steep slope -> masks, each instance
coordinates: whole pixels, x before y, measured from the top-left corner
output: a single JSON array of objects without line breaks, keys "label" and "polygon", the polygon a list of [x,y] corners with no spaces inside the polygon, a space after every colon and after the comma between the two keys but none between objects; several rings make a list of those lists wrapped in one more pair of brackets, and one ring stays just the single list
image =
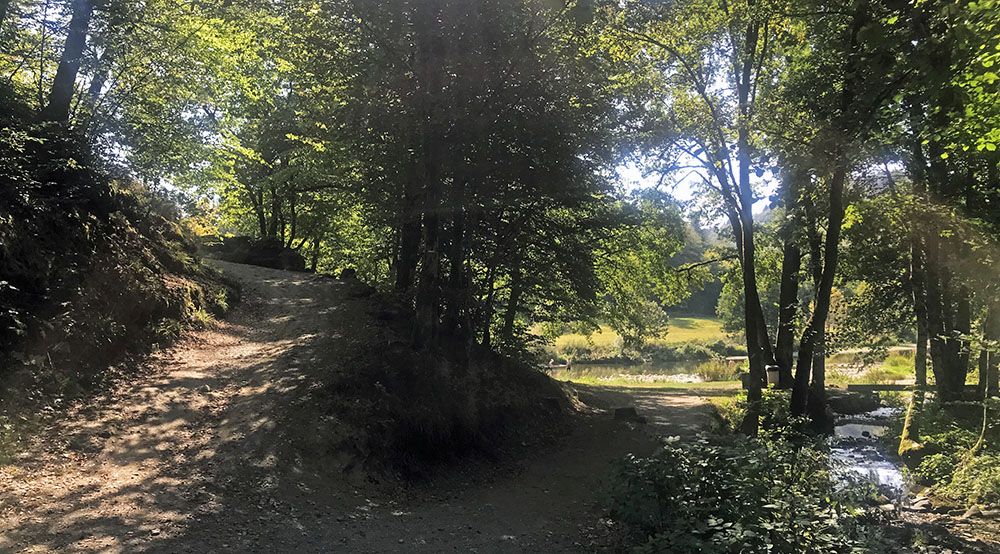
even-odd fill
[{"label": "steep slope", "polygon": [[126,177],[116,178],[97,168],[83,139],[60,124],[40,123],[4,90],[0,89],[0,320],[0,418],[27,404],[40,411],[62,396],[73,396],[114,374],[108,367],[174,339],[184,327],[225,311],[233,291],[219,280],[219,275],[197,259],[194,246],[175,221],[178,215],[172,205]]}]

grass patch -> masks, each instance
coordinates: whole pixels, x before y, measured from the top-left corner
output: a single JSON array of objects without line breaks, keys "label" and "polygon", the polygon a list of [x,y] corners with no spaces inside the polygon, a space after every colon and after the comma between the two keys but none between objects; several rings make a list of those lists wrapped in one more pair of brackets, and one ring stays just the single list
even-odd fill
[{"label": "grass patch", "polygon": [[741,389],[741,381],[719,381],[694,383],[675,381],[644,381],[626,376],[613,378],[603,377],[568,375],[560,371],[554,371],[549,374],[557,380],[586,385],[646,389],[668,389],[697,391],[701,390],[712,391],[731,391],[735,393]]},{"label": "grass patch", "polygon": [[730,337],[722,330],[722,321],[712,318],[680,317],[670,317],[668,331],[662,337],[655,339],[651,342],[662,342],[668,344],[676,344],[690,342],[704,342],[729,341]]},{"label": "grass patch", "polygon": [[715,358],[745,354],[744,349],[723,332],[721,321],[709,318],[678,317],[670,319],[670,327],[665,334],[647,339],[638,351],[626,351],[622,338],[608,326],[602,326],[592,334],[566,333],[556,337],[543,353],[546,357],[578,363],[638,363],[642,362],[663,363],[682,361],[705,361]]},{"label": "grass patch", "polygon": [[738,381],[739,368],[736,364],[730,363],[724,360],[715,359],[699,364],[695,370],[695,374],[701,378],[704,382],[715,382]]}]

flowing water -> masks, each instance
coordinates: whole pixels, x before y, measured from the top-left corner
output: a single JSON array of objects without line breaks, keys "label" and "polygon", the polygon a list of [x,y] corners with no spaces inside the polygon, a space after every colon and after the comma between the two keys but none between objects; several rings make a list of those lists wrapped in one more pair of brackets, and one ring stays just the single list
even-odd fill
[{"label": "flowing water", "polygon": [[860,480],[872,483],[887,497],[896,501],[905,501],[907,496],[907,487],[901,467],[895,458],[887,453],[877,439],[888,431],[889,420],[896,412],[896,408],[883,407],[857,416],[839,416],[831,442],[831,450],[835,472],[845,480]]}]

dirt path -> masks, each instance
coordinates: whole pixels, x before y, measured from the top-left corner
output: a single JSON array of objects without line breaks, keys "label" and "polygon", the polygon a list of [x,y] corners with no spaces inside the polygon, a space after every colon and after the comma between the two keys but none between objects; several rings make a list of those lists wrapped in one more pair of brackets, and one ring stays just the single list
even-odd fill
[{"label": "dirt path", "polygon": [[442,552],[572,552],[601,550],[608,533],[601,529],[599,504],[612,461],[629,452],[651,451],[657,434],[686,433],[711,424],[711,411],[702,399],[669,392],[643,392],[590,388],[581,391],[596,406],[636,405],[652,422],[646,428],[615,421],[600,408],[578,419],[569,435],[544,448],[525,448],[523,461],[496,469],[472,468],[463,476],[439,478],[401,494],[386,494],[388,487],[324,478],[313,463],[303,463],[287,445],[282,416],[301,408],[332,361],[349,357],[377,332],[364,300],[354,297],[349,285],[329,279],[234,264],[221,264],[228,275],[242,282],[244,301],[225,322],[196,333],[153,359],[139,377],[79,406],[45,430],[14,464],[0,468],[0,552]]}]

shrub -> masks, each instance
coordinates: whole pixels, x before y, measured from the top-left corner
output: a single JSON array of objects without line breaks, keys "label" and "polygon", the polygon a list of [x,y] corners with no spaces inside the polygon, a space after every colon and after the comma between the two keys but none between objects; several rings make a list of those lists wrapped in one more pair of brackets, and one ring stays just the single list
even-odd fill
[{"label": "shrub", "polygon": [[650,457],[629,456],[620,464],[614,480],[611,496],[612,515],[623,525],[626,541],[638,552],[677,552],[732,553],[769,552],[822,553],[850,552],[859,546],[869,524],[876,522],[860,505],[872,495],[871,489],[835,486],[830,476],[828,451],[818,442],[799,447],[782,436],[751,440],[726,437],[728,444],[724,445],[702,438],[682,444],[675,437]]},{"label": "shrub", "polygon": [[[1000,455],[993,453],[986,453],[977,455],[960,463],[957,470],[955,465],[947,465],[935,466],[941,473],[947,476],[942,486],[938,487],[936,492],[942,496],[963,502],[968,505],[983,504],[994,504],[1000,502]],[[931,455],[924,463],[935,457]],[[950,459],[945,463],[951,463]]]}]

